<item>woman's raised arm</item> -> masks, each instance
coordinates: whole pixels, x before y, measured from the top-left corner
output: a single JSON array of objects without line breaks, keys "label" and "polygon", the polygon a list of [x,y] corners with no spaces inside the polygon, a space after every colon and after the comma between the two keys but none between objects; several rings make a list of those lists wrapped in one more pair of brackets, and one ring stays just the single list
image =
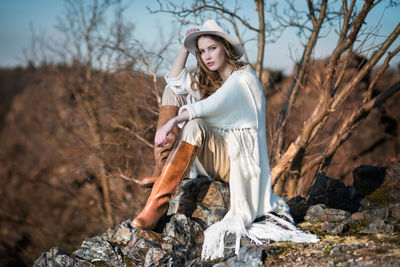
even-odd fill
[{"label": "woman's raised arm", "polygon": [[[189,54],[188,50],[182,45],[182,46],[170,69],[168,75],[169,78],[175,78],[179,76],[186,64],[187,59]],[[193,32],[199,31],[198,27],[197,28],[191,29],[186,32],[186,36]]]},{"label": "woman's raised arm", "polygon": [[182,46],[170,69],[168,73],[168,77],[170,78],[174,78],[178,77],[181,72],[185,66],[189,53],[186,48],[182,45]]}]

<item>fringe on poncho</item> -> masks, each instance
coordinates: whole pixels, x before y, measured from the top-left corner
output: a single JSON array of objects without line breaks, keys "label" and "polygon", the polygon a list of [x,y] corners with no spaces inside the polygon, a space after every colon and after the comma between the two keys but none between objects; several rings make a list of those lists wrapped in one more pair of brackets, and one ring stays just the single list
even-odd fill
[{"label": "fringe on poncho", "polygon": [[229,234],[234,234],[236,238],[235,253],[238,254],[240,247],[240,239],[243,237],[248,237],[257,244],[269,243],[271,241],[314,242],[320,241],[317,236],[300,230],[296,227],[290,214],[288,205],[279,197],[270,192],[273,203],[274,213],[282,216],[283,218],[275,215],[271,212],[264,213],[265,219],[255,222],[258,208],[259,196],[257,185],[257,181],[260,176],[259,160],[256,156],[260,153],[254,153],[257,148],[257,136],[256,131],[249,129],[234,129],[227,131],[219,131],[224,136],[228,146],[228,151],[231,162],[231,172],[229,184],[230,192],[230,209],[222,220],[210,226],[204,233],[204,241],[202,251],[202,260],[221,258],[224,256],[224,238]]}]

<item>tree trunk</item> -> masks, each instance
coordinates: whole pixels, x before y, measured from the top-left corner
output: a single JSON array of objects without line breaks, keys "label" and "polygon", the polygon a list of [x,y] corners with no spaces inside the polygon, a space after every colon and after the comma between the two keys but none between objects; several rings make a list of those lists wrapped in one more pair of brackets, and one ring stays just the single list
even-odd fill
[{"label": "tree trunk", "polygon": [[265,40],[265,30],[264,9],[264,0],[255,0],[259,20],[258,41],[258,49],[257,58],[255,66],[255,70],[256,74],[261,82],[262,82],[263,60],[264,60]]}]

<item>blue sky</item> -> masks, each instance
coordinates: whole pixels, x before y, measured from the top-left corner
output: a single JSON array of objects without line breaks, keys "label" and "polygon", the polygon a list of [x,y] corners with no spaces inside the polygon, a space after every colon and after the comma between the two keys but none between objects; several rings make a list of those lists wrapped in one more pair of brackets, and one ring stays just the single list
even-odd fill
[{"label": "blue sky", "polygon": [[[31,41],[31,37],[30,24],[38,31],[43,31],[49,35],[56,35],[59,33],[54,29],[57,22],[57,16],[62,16],[63,4],[63,0],[0,0],[0,67],[20,65],[24,63],[22,51],[30,47]],[[142,1],[138,0],[132,0],[128,10],[124,16],[135,24],[135,36],[140,36],[140,39],[150,43],[155,42],[158,35],[157,28],[160,26],[165,29],[167,35],[173,26],[173,18],[166,14],[151,14],[147,11],[146,6],[157,6],[155,0]],[[292,32],[286,32],[278,42],[267,45],[265,55],[265,67],[284,70],[286,72],[290,72],[293,65],[293,57],[298,58],[301,52],[296,35]],[[382,17],[382,34],[388,34],[400,21],[400,6],[386,11],[379,9],[371,13],[367,20],[367,25],[372,25]],[[315,53],[315,57],[325,57],[332,49],[336,41],[336,37],[333,32],[327,37],[320,40],[317,46]],[[255,20],[254,1],[249,1],[251,5],[244,5],[244,12],[251,18],[250,21],[257,25]],[[246,49],[250,56],[250,60],[255,57],[255,42],[246,45]],[[396,64],[400,62],[399,55],[395,60]],[[397,47],[400,43],[398,39],[395,44]]]}]

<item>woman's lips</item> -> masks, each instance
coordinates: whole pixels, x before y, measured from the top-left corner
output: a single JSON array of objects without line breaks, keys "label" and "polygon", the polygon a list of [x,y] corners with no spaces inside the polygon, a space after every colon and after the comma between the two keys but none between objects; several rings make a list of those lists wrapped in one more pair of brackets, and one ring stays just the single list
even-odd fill
[{"label": "woman's lips", "polygon": [[207,63],[207,65],[208,67],[214,65],[214,62],[211,62]]}]

